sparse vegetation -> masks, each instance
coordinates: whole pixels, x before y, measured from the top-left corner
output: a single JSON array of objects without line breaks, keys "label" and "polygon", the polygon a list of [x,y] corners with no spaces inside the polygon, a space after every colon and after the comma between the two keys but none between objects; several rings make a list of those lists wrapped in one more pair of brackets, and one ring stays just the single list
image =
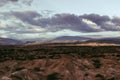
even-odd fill
[{"label": "sparse vegetation", "polygon": [[100,74],[98,74],[94,77],[96,77],[96,80],[105,80],[104,76]]},{"label": "sparse vegetation", "polygon": [[[33,45],[33,46],[7,46],[8,47],[4,46],[0,46],[1,47],[0,50],[0,61],[3,62],[1,61],[14,60],[28,60],[39,59],[48,58],[57,59],[61,57],[61,54],[63,54],[67,55],[73,53],[73,54],[77,54],[78,56],[83,58],[84,57],[105,57],[105,55],[106,53],[111,55],[114,56],[119,57],[119,55],[120,55],[118,50],[116,49],[119,49],[119,46],[103,46],[99,47],[101,46],[96,47],[88,46],[50,46],[46,45],[46,46]],[[115,53],[117,54],[114,54]]]},{"label": "sparse vegetation", "polygon": [[93,60],[93,64],[95,67],[96,68],[100,68],[102,64],[101,65],[100,60]]},{"label": "sparse vegetation", "polygon": [[[120,67],[120,46],[64,46],[64,44],[60,45],[62,46],[56,46],[58,45],[53,46],[46,44],[48,45],[39,45],[19,46],[0,46],[0,80],[3,78],[5,78],[13,80],[119,80],[120,72],[119,65]],[[8,75],[10,76],[5,76]]]}]

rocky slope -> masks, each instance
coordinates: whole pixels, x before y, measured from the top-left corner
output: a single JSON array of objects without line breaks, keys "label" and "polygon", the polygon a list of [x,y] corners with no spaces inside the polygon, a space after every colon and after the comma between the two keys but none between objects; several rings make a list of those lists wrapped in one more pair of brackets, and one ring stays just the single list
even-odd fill
[{"label": "rocky slope", "polygon": [[105,58],[78,58],[77,55],[62,55],[64,56],[59,59],[38,59],[34,60],[18,61],[9,61],[1,62],[0,65],[0,80],[120,80],[120,61],[117,57],[109,56],[110,57],[106,56]]},{"label": "rocky slope", "polygon": [[30,45],[28,46],[0,46],[0,80],[120,80],[120,46],[59,46],[39,45]]}]

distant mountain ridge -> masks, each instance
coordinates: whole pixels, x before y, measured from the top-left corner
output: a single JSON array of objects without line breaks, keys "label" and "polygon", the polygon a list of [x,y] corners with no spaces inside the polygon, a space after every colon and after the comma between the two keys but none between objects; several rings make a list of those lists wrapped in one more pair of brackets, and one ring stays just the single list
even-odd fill
[{"label": "distant mountain ridge", "polygon": [[96,43],[97,44],[105,44],[103,43],[110,44],[120,44],[120,38],[119,37],[115,38],[102,38],[98,39],[94,38],[83,37],[77,36],[60,36],[62,37],[58,37],[54,39],[46,41],[30,41],[29,43],[29,41],[24,44],[27,45],[27,44],[30,45],[43,44],[47,44],[51,43],[49,44],[60,43],[66,43],[79,44],[90,44],[88,43],[92,44]]},{"label": "distant mountain ridge", "polygon": [[18,45],[23,44],[23,42],[18,40],[7,38],[0,38],[0,45]]},{"label": "distant mountain ridge", "polygon": [[66,42],[71,43],[76,43],[77,40],[77,43],[81,43],[79,44],[83,43],[87,44],[88,43],[106,43],[110,44],[108,43],[116,44],[120,44],[120,38],[119,37],[115,38],[105,38],[97,39],[85,37],[75,36],[60,36],[62,37],[58,37],[52,40],[48,41],[35,41],[23,43],[22,41],[14,39],[6,38],[1,38],[0,36],[0,45],[17,45],[32,44],[40,44],[53,43],[57,43],[55,42],[60,43],[68,43]]},{"label": "distant mountain ridge", "polygon": [[62,37],[58,37],[53,40],[90,40],[91,38],[84,37],[74,36],[60,36]]},{"label": "distant mountain ridge", "polygon": [[62,41],[65,40],[85,40],[84,43],[96,42],[99,43],[109,43],[120,44],[120,38],[119,37],[111,38],[102,38],[98,39],[85,37],[73,36],[64,36],[56,38],[54,40]]},{"label": "distant mountain ridge", "polygon": [[118,37],[116,38],[107,38],[95,39],[89,40],[85,42],[88,42],[86,43],[91,42],[104,43],[109,43],[120,44],[120,38]]}]

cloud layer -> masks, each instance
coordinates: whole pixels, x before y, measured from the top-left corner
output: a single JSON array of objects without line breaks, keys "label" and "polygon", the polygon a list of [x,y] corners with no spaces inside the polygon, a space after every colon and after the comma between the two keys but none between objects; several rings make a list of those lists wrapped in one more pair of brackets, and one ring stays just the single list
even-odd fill
[{"label": "cloud layer", "polygon": [[45,29],[49,31],[57,31],[65,29],[69,29],[74,31],[87,32],[92,32],[107,31],[120,31],[120,18],[118,17],[109,18],[109,16],[101,16],[97,14],[87,14],[78,16],[73,14],[56,14],[51,17],[47,17],[47,18],[42,17],[42,14],[40,14],[34,11],[27,11],[23,12],[12,12],[8,15],[10,15],[16,18],[16,19],[21,21],[26,24],[30,24],[31,25],[40,27]]},{"label": "cloud layer", "polygon": [[[103,16],[96,14],[87,14],[81,15],[67,14],[56,14],[52,16],[48,17],[44,17],[43,14],[41,14],[35,11],[13,11],[9,12],[1,12],[0,15],[0,32],[1,30],[0,34],[8,34],[14,36],[18,35],[19,34],[25,35],[29,35],[28,38],[31,35],[38,34],[36,35],[41,37],[41,34],[53,33],[65,30],[70,30],[75,32],[86,33],[102,32],[111,31],[120,31],[120,19],[119,17],[115,17],[111,18],[110,17],[105,15]],[[15,2],[18,0],[11,0],[9,1]],[[3,1],[3,4],[7,3]],[[7,1],[9,0],[5,0]],[[46,35],[45,37],[47,37]]]}]

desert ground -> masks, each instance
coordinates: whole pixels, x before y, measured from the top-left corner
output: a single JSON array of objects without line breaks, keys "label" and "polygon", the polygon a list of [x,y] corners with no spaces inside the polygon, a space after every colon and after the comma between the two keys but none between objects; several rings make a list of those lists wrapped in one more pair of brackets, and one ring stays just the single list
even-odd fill
[{"label": "desert ground", "polygon": [[0,80],[120,80],[120,46],[116,45],[106,45],[108,46],[102,45],[97,45],[96,47],[96,43],[94,46],[88,45],[71,45],[61,44],[61,46],[59,42],[59,45],[53,44],[51,47],[51,44],[31,45],[15,45],[17,46],[11,45],[6,46],[4,45],[2,46],[1,44],[0,49]]}]

